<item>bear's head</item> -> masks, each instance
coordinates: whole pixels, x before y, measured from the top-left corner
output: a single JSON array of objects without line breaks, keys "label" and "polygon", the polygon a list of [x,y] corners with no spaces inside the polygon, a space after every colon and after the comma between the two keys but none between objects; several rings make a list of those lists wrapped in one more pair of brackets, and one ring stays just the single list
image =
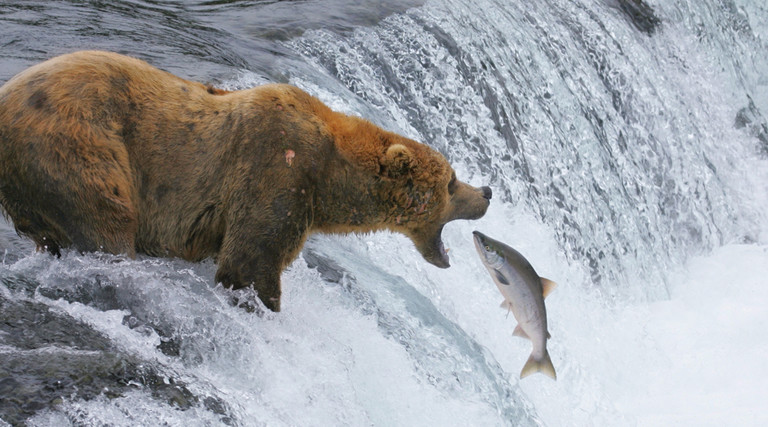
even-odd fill
[{"label": "bear's head", "polygon": [[390,186],[387,192],[392,195],[388,228],[401,232],[408,236],[425,259],[434,265],[443,268],[450,267],[448,255],[444,247],[441,236],[444,224],[457,219],[473,220],[482,217],[488,208],[492,193],[489,187],[476,188],[457,179],[452,167],[444,157],[425,145],[399,137],[387,147],[380,159],[380,173],[384,181],[389,180],[396,185]]},{"label": "bear's head", "polygon": [[384,130],[365,121],[346,116],[344,130],[337,126],[334,130],[336,146],[347,165],[332,181],[337,185],[343,180],[345,189],[336,193],[334,212],[345,212],[333,227],[328,227],[329,232],[369,231],[387,229],[407,235],[424,258],[435,266],[446,268],[450,266],[448,255],[443,244],[441,233],[445,224],[456,219],[478,219],[484,215],[489,205],[492,193],[489,187],[477,188],[458,180],[453,169],[444,156],[426,145]]}]

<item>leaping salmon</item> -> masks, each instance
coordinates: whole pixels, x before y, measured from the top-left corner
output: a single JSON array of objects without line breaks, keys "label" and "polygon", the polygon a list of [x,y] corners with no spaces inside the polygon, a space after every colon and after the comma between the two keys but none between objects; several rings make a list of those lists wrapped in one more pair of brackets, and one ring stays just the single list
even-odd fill
[{"label": "leaping salmon", "polygon": [[478,231],[473,231],[474,242],[481,259],[504,298],[501,306],[511,311],[518,323],[512,335],[530,339],[533,345],[532,352],[519,377],[524,378],[531,374],[540,372],[556,380],[556,374],[546,346],[549,337],[544,299],[557,285],[553,282],[539,276],[529,262],[519,252],[507,245],[491,238]]}]

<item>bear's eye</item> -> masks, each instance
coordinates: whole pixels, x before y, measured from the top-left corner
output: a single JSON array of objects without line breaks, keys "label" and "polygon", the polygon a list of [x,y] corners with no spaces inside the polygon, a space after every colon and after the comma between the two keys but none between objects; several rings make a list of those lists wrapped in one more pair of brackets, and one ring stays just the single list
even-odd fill
[{"label": "bear's eye", "polygon": [[455,172],[452,176],[451,179],[448,184],[448,190],[450,195],[453,195],[456,190],[457,185],[456,184],[456,179]]}]

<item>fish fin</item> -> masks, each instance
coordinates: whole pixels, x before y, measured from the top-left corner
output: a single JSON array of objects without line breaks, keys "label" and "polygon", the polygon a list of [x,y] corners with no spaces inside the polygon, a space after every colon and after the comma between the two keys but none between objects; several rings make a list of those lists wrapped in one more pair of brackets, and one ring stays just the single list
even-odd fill
[{"label": "fish fin", "polygon": [[550,339],[551,337],[550,333],[548,331],[547,333],[547,339]]},{"label": "fish fin", "polygon": [[521,379],[535,373],[541,373],[546,375],[555,380],[556,380],[556,373],[549,355],[545,350],[544,356],[539,360],[534,359],[533,355],[531,355],[521,371],[520,377]]},{"label": "fish fin", "polygon": [[545,298],[557,287],[557,283],[545,278],[540,278],[541,283],[543,292],[543,297]]},{"label": "fish fin", "polygon": [[508,317],[510,312],[512,311],[512,304],[510,301],[506,300],[505,300],[501,303],[500,307],[507,310],[507,311],[506,317]]},{"label": "fish fin", "polygon": [[530,338],[521,327],[519,324],[518,324],[514,330],[513,333],[514,336],[519,336],[517,337],[525,338],[530,340]]},{"label": "fish fin", "polygon": [[498,281],[503,285],[509,286],[510,284],[503,274],[497,270],[494,270],[495,275]]}]

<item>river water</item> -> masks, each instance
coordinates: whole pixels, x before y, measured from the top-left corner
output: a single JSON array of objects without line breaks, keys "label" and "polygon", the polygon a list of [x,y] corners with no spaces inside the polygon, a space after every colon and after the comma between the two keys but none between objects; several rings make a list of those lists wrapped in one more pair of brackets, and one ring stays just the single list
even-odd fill
[{"label": "river water", "polygon": [[[514,0],[370,1],[334,0],[278,1],[10,1],[0,2],[0,82],[44,59],[78,49],[103,49],[133,55],[181,76],[235,90],[269,82],[289,82],[311,92],[333,107],[426,143],[445,154],[465,182],[493,187],[495,200],[482,220],[450,223],[443,232],[454,266],[444,271],[425,263],[405,237],[388,233],[313,237],[284,275],[283,313],[259,316],[229,305],[233,293],[214,285],[214,263],[65,252],[60,259],[36,253],[30,241],[16,236],[9,221],[0,222],[0,419],[13,425],[353,425],[400,426],[431,425],[763,425],[768,421],[765,356],[768,349],[768,120],[768,7],[760,0],[655,1],[613,0]],[[560,283],[547,301],[551,338],[548,345],[559,380],[537,375],[519,381],[518,374],[530,351],[530,343],[511,335],[516,322],[497,306],[502,299],[473,249],[471,231],[477,229],[517,248],[543,276]]]}]

